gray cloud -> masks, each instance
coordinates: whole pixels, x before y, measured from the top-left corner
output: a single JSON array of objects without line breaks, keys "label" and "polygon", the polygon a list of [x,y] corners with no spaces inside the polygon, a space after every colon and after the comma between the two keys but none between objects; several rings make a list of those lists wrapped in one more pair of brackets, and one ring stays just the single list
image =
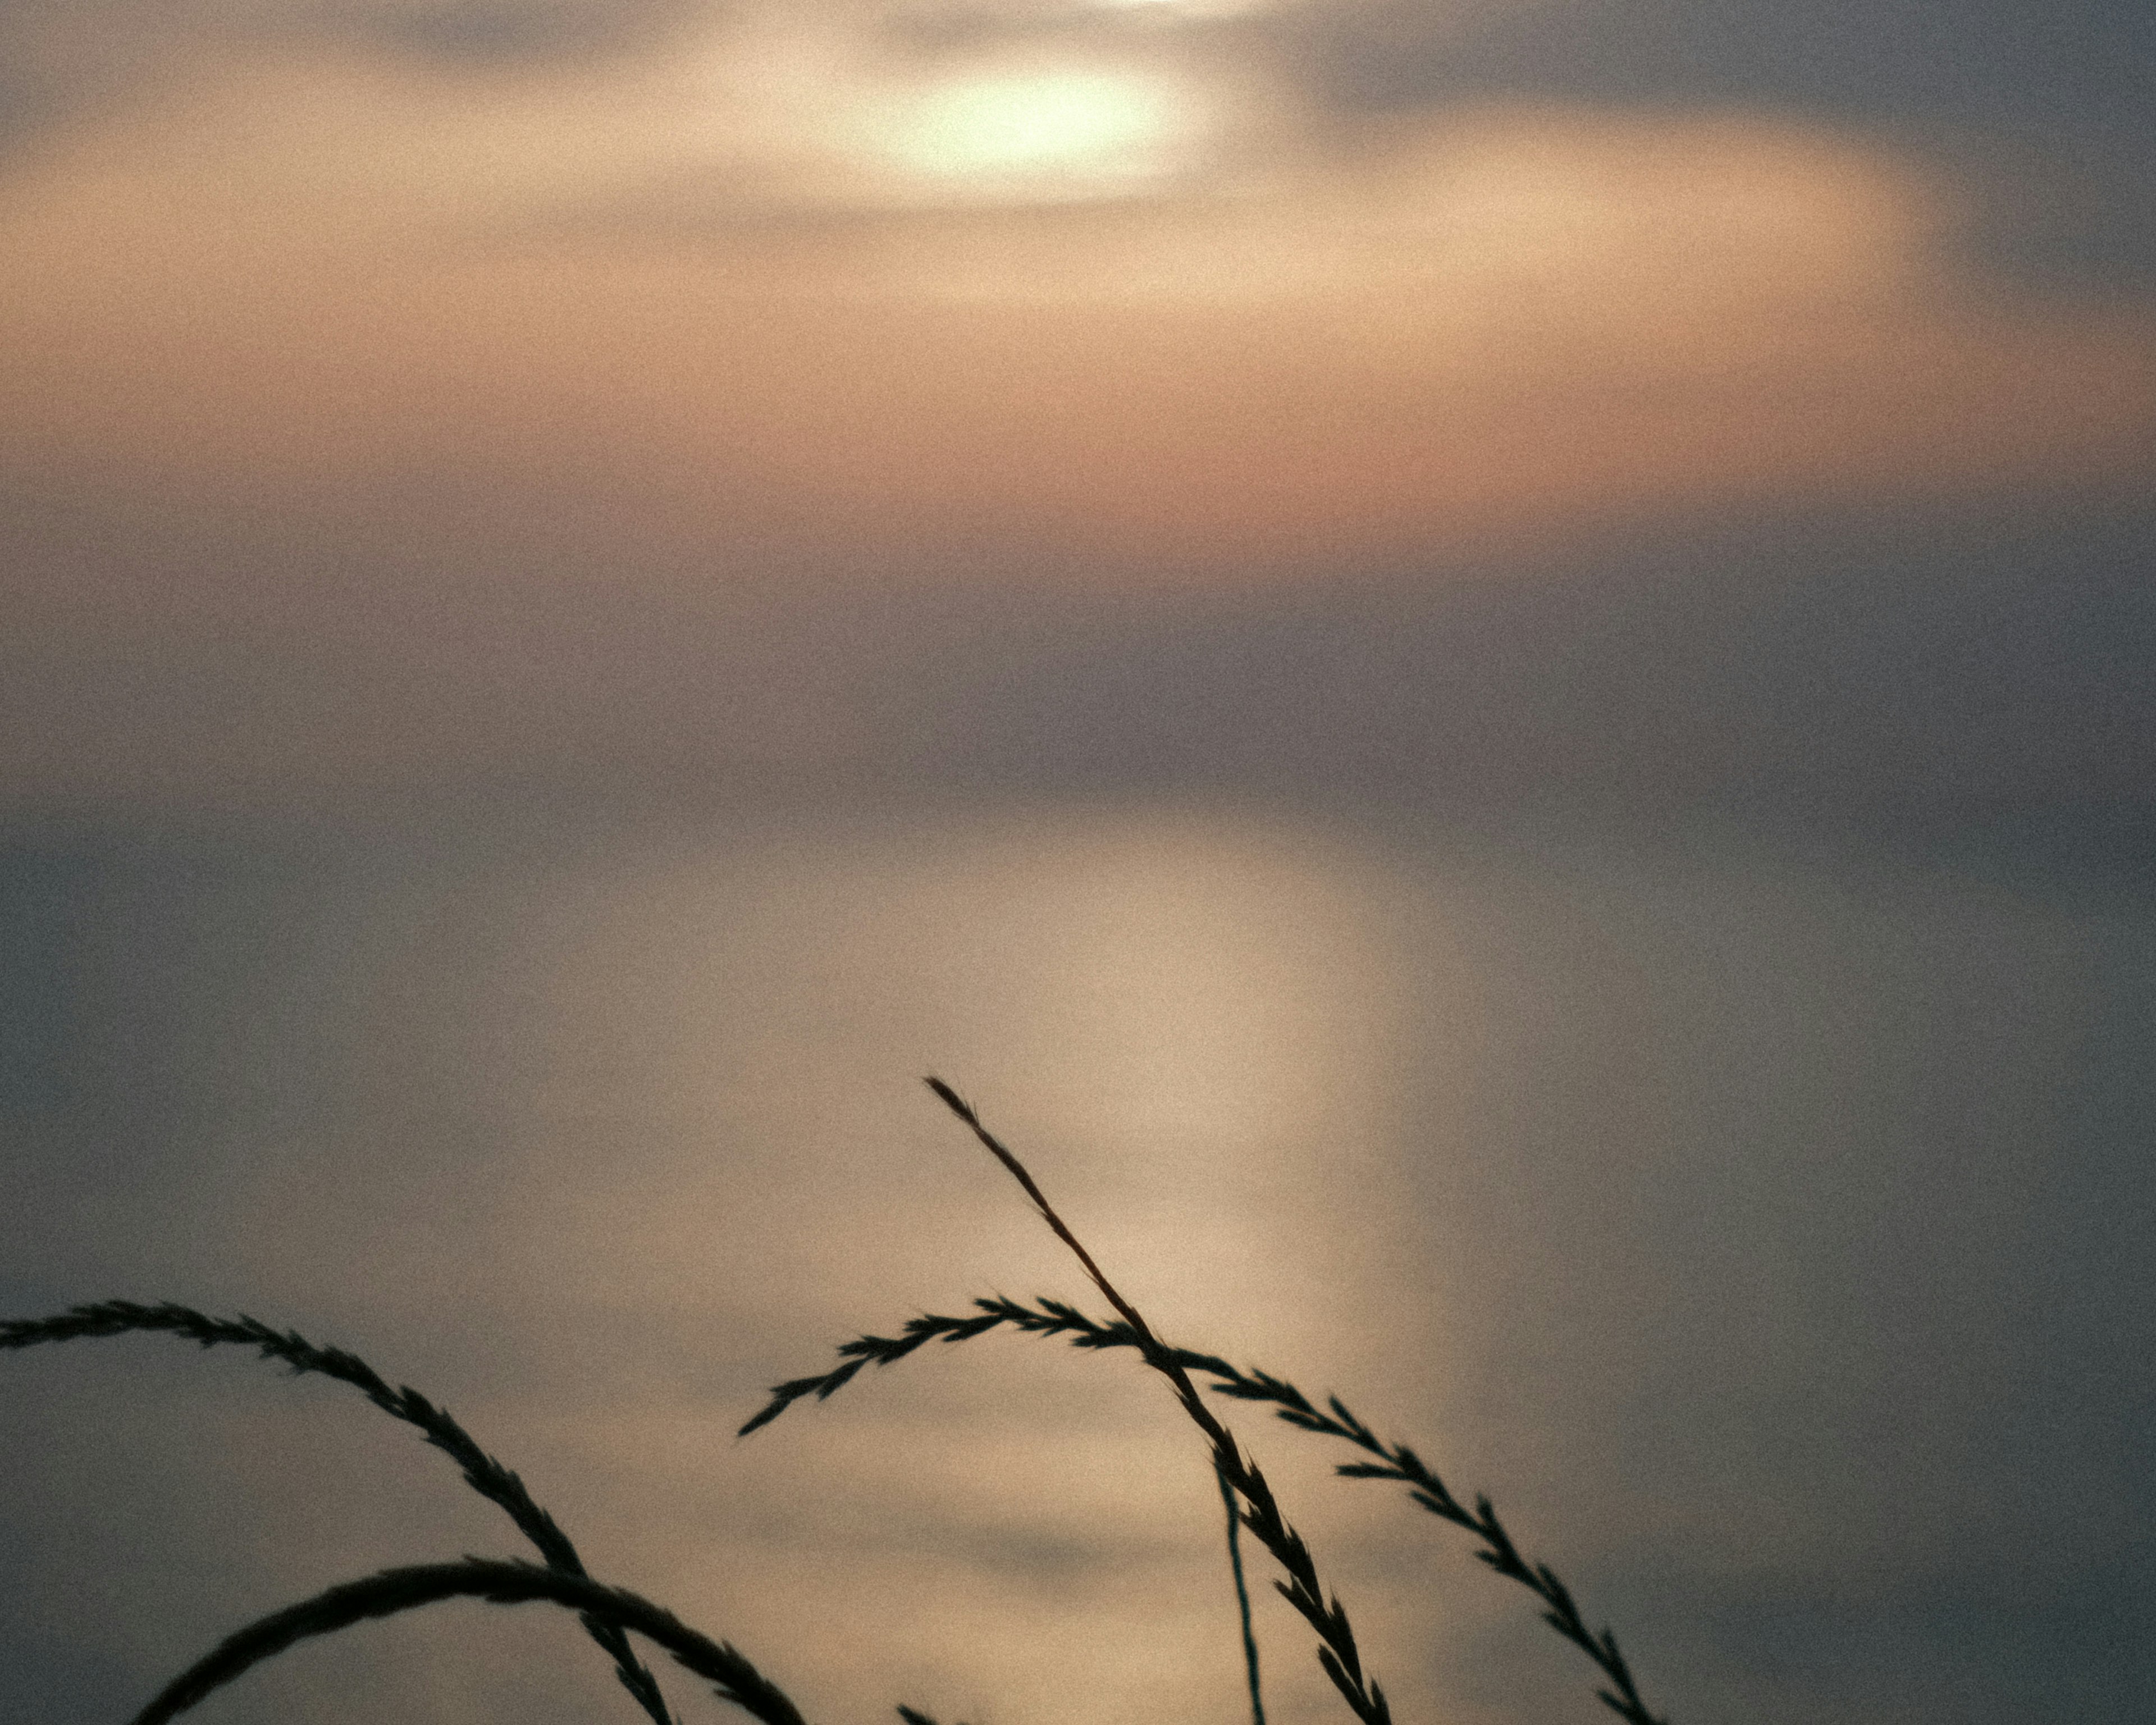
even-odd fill
[{"label": "gray cloud", "polygon": [[1835,0],[1777,4],[1742,0],[1571,0],[1470,13],[1460,28],[1433,28],[1434,10],[1409,0],[1368,0],[1306,13],[1302,61],[1342,110],[1394,112],[1522,95],[1620,105],[1725,108],[1809,114],[1882,135],[1956,174],[1970,199],[1965,255],[1987,274],[2027,282],[2147,285],[2156,266],[2156,213],[2148,193],[2156,172],[2156,31],[2147,9],[2128,0],[1995,0],[1957,8],[1949,23],[1928,5]]},{"label": "gray cloud", "polygon": [[[536,566],[459,595],[420,563],[336,573],[295,547],[289,570],[326,583],[311,634],[195,617],[184,649],[118,612],[105,627],[19,634],[4,650],[17,818],[244,809],[493,808],[623,813],[753,799],[803,800],[891,785],[927,796],[1231,794],[1587,824],[1704,821],[2147,880],[2154,866],[2156,716],[2143,670],[2156,653],[2156,612],[2140,573],[2156,531],[2142,511],[2061,506],[2016,520],[1971,509],[1885,511],[1862,523],[1825,514],[1614,538],[1530,568],[1455,560],[1309,589],[1050,591],[907,580],[860,588],[828,608],[761,590],[598,591]],[[216,589],[213,572],[274,551],[147,538],[112,567]],[[428,615],[424,633],[364,621]]]},{"label": "gray cloud", "polygon": [[1229,783],[1414,806],[1649,821],[1707,815],[1926,845],[1991,840],[2147,870],[2156,819],[2146,793],[2156,766],[2156,718],[2140,669],[2156,651],[2156,608],[2140,575],[2155,529],[2141,513],[2085,510],[2010,522],[1984,513],[1882,515],[1869,523],[1791,518],[1680,538],[1645,535],[1543,566],[1530,581],[1456,567],[1342,592],[1077,614],[1041,629],[1031,653],[978,657],[1001,666],[957,695],[941,732],[964,773],[1000,784],[1170,787]]},{"label": "gray cloud", "polygon": [[274,49],[351,50],[467,70],[602,54],[643,47],[711,9],[709,0],[84,0],[59,8],[31,0],[0,0],[0,147],[19,145],[64,121],[213,77],[221,64]]}]

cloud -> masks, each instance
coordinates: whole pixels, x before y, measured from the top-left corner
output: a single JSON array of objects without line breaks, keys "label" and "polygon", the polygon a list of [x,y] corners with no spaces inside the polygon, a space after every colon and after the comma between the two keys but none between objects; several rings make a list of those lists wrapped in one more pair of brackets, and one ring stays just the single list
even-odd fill
[{"label": "cloud", "polygon": [[[13,794],[154,795],[156,787],[396,785],[415,774],[606,780],[627,762],[672,781],[709,762],[874,776],[953,683],[937,638],[953,616],[1045,617],[1079,594],[1328,590],[1353,569],[1501,572],[1659,522],[2130,495],[2145,483],[2156,420],[2156,317],[2143,302],[2010,290],[1962,264],[1963,187],[1873,138],[1782,117],[1513,103],[1353,120],[1296,104],[1291,65],[1230,54],[1254,115],[1286,116],[1267,149],[1244,154],[1234,127],[1142,198],[987,196],[941,208],[862,167],[844,126],[808,154],[722,102],[743,39],[705,23],[621,55],[520,59],[482,70],[301,46],[234,57],[102,121],[49,134],[0,183],[0,484],[8,492]],[[871,57],[837,87],[865,103],[886,64]]]},{"label": "cloud", "polygon": [[2154,325],[2143,310],[1988,298],[1943,267],[1953,198],[1907,164],[1820,130],[1748,119],[1491,110],[1355,138],[1239,196],[1099,208],[739,225],[719,175],[698,214],[682,177],[698,146],[685,91],[647,86],[595,118],[581,92],[524,84],[491,100],[319,70],[273,78],[114,135],[14,184],[5,208],[16,471],[117,465],[145,481],[318,500],[402,474],[439,474],[603,516],[626,503],[689,538],[941,555],[982,536],[1006,552],[1251,566],[1341,551],[1405,551],[1560,521],[1791,495],[1895,495],[2138,475],[2156,398]]}]

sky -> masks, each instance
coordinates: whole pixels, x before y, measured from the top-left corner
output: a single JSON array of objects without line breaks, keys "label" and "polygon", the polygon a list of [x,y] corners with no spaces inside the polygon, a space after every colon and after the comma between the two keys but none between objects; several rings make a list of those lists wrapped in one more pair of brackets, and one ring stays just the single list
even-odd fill
[{"label": "sky", "polygon": [[[1677,1722],[2110,1725],[2153,1709],[2150,1043],[2156,1024],[2156,23],[2126,5],[1640,0],[95,0],[0,5],[0,1312],[163,1297],[295,1325],[444,1401],[552,1507],[598,1574],[740,1645],[824,1725],[914,1707],[976,1725],[1219,1725],[1247,1714],[1216,1499],[1196,1436],[1136,1367],[1002,1337],[930,1352],[736,1442],[770,1384],[820,1368],[835,1342],[997,1291],[1098,1303],[1004,1179],[917,1083],[936,1070],[974,1096],[1164,1334],[1331,1391],[1506,1517],[1625,1642],[1650,1703]],[[250,1616],[372,1568],[516,1548],[434,1455],[334,1388],[141,1339],[0,1357],[0,1725],[123,1717]],[[1589,1671],[1456,1537],[1373,1485],[1332,1480],[1321,1443],[1234,1408],[1408,1725],[1595,1717]],[[205,1719],[478,1725],[634,1716],[566,1618],[456,1605],[290,1655],[203,1707]],[[1269,1712],[1283,1725],[1341,1716],[1295,1618],[1259,1600]],[[685,1720],[728,1711],[669,1677]]]}]

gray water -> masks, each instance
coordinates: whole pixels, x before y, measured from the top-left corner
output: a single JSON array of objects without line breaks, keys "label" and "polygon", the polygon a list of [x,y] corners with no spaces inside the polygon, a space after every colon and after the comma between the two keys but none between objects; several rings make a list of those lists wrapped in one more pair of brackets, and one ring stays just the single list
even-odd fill
[{"label": "gray water", "polygon": [[[1197,1438],[1136,1363],[1002,1335],[916,1356],[736,1443],[768,1384],[823,1368],[836,1341],[995,1291],[1100,1304],[1009,1183],[916,1081],[934,1070],[965,1089],[1164,1333],[1330,1391],[1501,1509],[1625,1642],[1651,1703],[1681,1721],[2128,1722],[2156,1700],[2149,1649],[2151,1063],[2156,922],[2143,903],[1720,847],[1502,844],[1226,807],[1135,801],[464,845],[23,846],[0,872],[3,1305],[18,1315],[113,1295],[244,1310],[349,1347],[445,1402],[560,1516],[593,1568],[743,1647],[820,1722],[886,1717],[896,1701],[981,1725],[1227,1724],[1245,1713],[1218,1504]],[[174,1671],[249,1616],[379,1565],[519,1550],[516,1535],[414,1439],[337,1388],[144,1339],[1,1359],[0,1721],[123,1718]],[[1395,1487],[1331,1480],[1322,1441],[1230,1409],[1346,1604],[1403,1722],[1593,1717],[1587,1664]],[[295,1652],[204,1707],[205,1720],[564,1722],[630,1715],[598,1656],[563,1619],[462,1604]],[[1284,1722],[1339,1717],[1299,1620],[1259,1599],[1270,1711]]]}]

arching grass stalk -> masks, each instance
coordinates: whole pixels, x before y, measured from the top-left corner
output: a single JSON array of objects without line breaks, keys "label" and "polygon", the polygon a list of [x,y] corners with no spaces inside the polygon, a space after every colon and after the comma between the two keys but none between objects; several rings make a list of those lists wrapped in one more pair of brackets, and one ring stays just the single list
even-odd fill
[{"label": "arching grass stalk", "polygon": [[[1487,1496],[1476,1496],[1472,1511],[1462,1506],[1437,1474],[1407,1445],[1384,1444],[1335,1396],[1322,1412],[1294,1384],[1261,1370],[1243,1371],[1218,1356],[1180,1348],[1168,1351],[1178,1367],[1211,1378],[1214,1393],[1273,1406],[1279,1418],[1303,1430],[1344,1440],[1378,1459],[1375,1463],[1342,1464],[1336,1471],[1344,1476],[1392,1480],[1407,1485],[1414,1501],[1428,1512],[1472,1533],[1483,1543],[1475,1556],[1499,1574],[1528,1588],[1544,1604],[1543,1618],[1559,1635],[1587,1654],[1609,1683],[1596,1695],[1630,1725],[1666,1725],[1666,1720],[1650,1712],[1611,1630],[1589,1631],[1569,1590],[1548,1565],[1523,1559]],[[926,1315],[908,1320],[896,1337],[865,1335],[839,1345],[841,1363],[824,1374],[793,1379],[774,1387],[770,1401],[741,1429],[746,1434],[769,1423],[804,1397],[825,1400],[867,1366],[890,1365],[932,1342],[958,1343],[1006,1326],[1034,1335],[1065,1337],[1079,1348],[1096,1351],[1129,1348],[1143,1352],[1146,1343],[1125,1320],[1097,1321],[1064,1302],[1039,1297],[1031,1307],[999,1296],[976,1300],[973,1316]]]},{"label": "arching grass stalk", "polygon": [[[1280,1418],[1307,1430],[1344,1440],[1375,1460],[1341,1466],[1342,1475],[1399,1481],[1423,1508],[1477,1535],[1483,1562],[1537,1594],[1549,1624],[1590,1656],[1612,1685],[1597,1694],[1630,1725],[1666,1725],[1647,1710],[1612,1635],[1589,1633],[1568,1591],[1548,1566],[1522,1558],[1486,1497],[1467,1510],[1410,1448],[1383,1442],[1335,1396],[1322,1409],[1288,1381],[1163,1343],[1107,1279],[1024,1167],[948,1085],[932,1077],[928,1086],[1018,1181],[1048,1224],[1075,1255],[1118,1317],[1098,1321],[1060,1301],[977,1300],[973,1316],[915,1317],[896,1337],[863,1336],[841,1345],[832,1371],[782,1384],[741,1431],[752,1433],[807,1395],[825,1399],[869,1364],[891,1364],[933,1340],[958,1343],[1006,1326],[1092,1349],[1130,1348],[1168,1379],[1180,1404],[1206,1439],[1226,1509],[1255,1725],[1265,1725],[1238,1537],[1246,1527],[1286,1573],[1275,1586],[1319,1634],[1318,1661],[1363,1725],[1391,1725],[1382,1688],[1363,1673],[1352,1628],[1337,1599],[1327,1599],[1303,1539],[1286,1521],[1263,1475],[1199,1395],[1192,1373],[1209,1378],[1214,1393],[1270,1405]],[[136,1725],[162,1725],[260,1662],[304,1640],[443,1600],[466,1596],[504,1604],[542,1601],[575,1610],[654,1725],[675,1725],[654,1679],[630,1650],[629,1632],[644,1635],[765,1725],[803,1725],[794,1705],[732,1647],[693,1631],[651,1601],[592,1580],[572,1543],[510,1470],[485,1452],[448,1413],[410,1388],[393,1388],[360,1358],[246,1317],[217,1318],[183,1306],[110,1301],[40,1318],[0,1321],[0,1350],[139,1332],[168,1334],[205,1347],[244,1345],[297,1373],[326,1376],[357,1389],[379,1409],[412,1425],[456,1463],[467,1484],[504,1511],[545,1558],[545,1565],[477,1559],[397,1569],[338,1586],[264,1617],[232,1636],[168,1686],[137,1718]],[[901,1706],[903,1725],[936,1725],[927,1715]]]},{"label": "arching grass stalk", "polygon": [[1217,1475],[1243,1502],[1241,1521],[1286,1573],[1275,1587],[1318,1633],[1317,1661],[1363,1725],[1390,1725],[1389,1710],[1381,1687],[1363,1673],[1352,1626],[1337,1597],[1327,1598],[1304,1540],[1285,1519],[1269,1485],[1255,1462],[1246,1461],[1232,1434],[1204,1404],[1177,1352],[1161,1343],[1135,1307],[1113,1286],[1014,1154],[988,1130],[971,1107],[943,1081],[932,1076],[924,1081],[1019,1183],[1050,1227],[1076,1257],[1087,1275],[1120,1316],[1145,1362],[1168,1379],[1180,1404],[1209,1442]]},{"label": "arching grass stalk", "polygon": [[1543,1620],[1591,1659],[1612,1686],[1594,1691],[1599,1699],[1630,1725],[1668,1725],[1647,1708],[1613,1633],[1608,1627],[1590,1632],[1568,1587],[1548,1564],[1523,1559],[1487,1495],[1476,1494],[1472,1512],[1461,1506],[1440,1478],[1408,1445],[1384,1444],[1336,1397],[1327,1397],[1329,1414],[1319,1412],[1295,1385],[1258,1371],[1232,1383],[1217,1384],[1216,1393],[1274,1404],[1278,1417],[1305,1430],[1342,1439],[1380,1458],[1378,1464],[1343,1463],[1335,1470],[1343,1476],[1394,1481],[1409,1486],[1411,1498],[1426,1511],[1476,1535],[1483,1543],[1475,1555],[1499,1574],[1527,1587],[1544,1604]]},{"label": "arching grass stalk", "polygon": [[749,1712],[765,1725],[804,1725],[793,1704],[732,1647],[688,1628],[670,1612],[631,1592],[603,1585],[588,1578],[526,1563],[467,1558],[460,1562],[398,1568],[337,1586],[259,1620],[231,1636],[174,1680],[136,1717],[132,1725],[164,1725],[251,1668],[302,1640],[444,1600],[467,1597],[502,1604],[546,1601],[578,1611],[587,1623],[599,1621],[619,1634],[631,1630],[662,1646],[686,1670],[713,1684],[718,1696]]},{"label": "arching grass stalk", "polygon": [[[356,1388],[378,1409],[419,1430],[428,1443],[451,1458],[472,1490],[501,1508],[557,1574],[581,1579],[588,1574],[576,1547],[548,1512],[533,1500],[518,1476],[483,1450],[450,1414],[409,1387],[393,1388],[362,1359],[342,1349],[321,1348],[292,1331],[280,1332],[249,1316],[220,1319],[169,1301],[150,1306],[111,1300],[40,1318],[0,1321],[0,1350],[135,1333],[166,1333],[208,1348],[223,1345],[248,1347],[297,1375],[323,1375]],[[675,1725],[654,1676],[636,1657],[619,1623],[603,1615],[585,1616],[584,1629],[612,1660],[618,1679],[656,1725]]]}]

